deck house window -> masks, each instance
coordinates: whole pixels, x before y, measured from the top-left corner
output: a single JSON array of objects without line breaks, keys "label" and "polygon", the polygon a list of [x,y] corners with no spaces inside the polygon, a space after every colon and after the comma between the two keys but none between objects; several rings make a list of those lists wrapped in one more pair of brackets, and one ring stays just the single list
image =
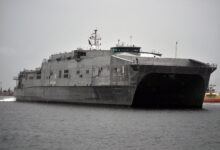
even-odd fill
[{"label": "deck house window", "polygon": [[62,71],[60,69],[59,74],[59,78],[63,77],[62,76]]},{"label": "deck house window", "polygon": [[41,72],[37,72],[37,77],[35,78],[40,79],[41,79]]},{"label": "deck house window", "polygon": [[29,79],[32,80],[35,78],[33,76],[29,76]]},{"label": "deck house window", "polygon": [[69,70],[64,70],[64,78],[69,78]]},{"label": "deck house window", "polygon": [[37,79],[41,79],[41,75],[39,73],[37,76]]}]

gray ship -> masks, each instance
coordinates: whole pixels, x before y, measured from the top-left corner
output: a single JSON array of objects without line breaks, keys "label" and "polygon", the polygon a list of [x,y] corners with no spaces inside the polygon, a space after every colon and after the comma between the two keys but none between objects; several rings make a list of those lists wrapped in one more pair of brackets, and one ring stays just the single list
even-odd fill
[{"label": "gray ship", "polygon": [[99,49],[101,39],[97,34],[95,29],[89,39],[89,43],[92,47],[88,50],[78,49],[70,52],[51,55],[49,59],[43,61],[41,67],[34,70],[25,70],[19,73],[14,95],[16,96],[17,101],[30,101],[53,102],[85,103],[92,104],[100,104],[123,105],[138,107],[179,107],[202,108],[204,96],[209,83],[210,75],[218,66],[206,64],[196,60],[190,59],[162,58],[160,53],[148,52],[141,52],[139,47],[132,45],[125,45],[119,41],[117,45],[109,50],[103,50]]}]

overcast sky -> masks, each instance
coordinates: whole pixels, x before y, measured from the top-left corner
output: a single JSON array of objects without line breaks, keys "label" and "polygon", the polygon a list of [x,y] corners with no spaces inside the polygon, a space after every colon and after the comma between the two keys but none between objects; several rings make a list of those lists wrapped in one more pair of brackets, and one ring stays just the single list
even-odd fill
[{"label": "overcast sky", "polygon": [[[71,51],[79,47],[88,48],[88,38],[93,30],[97,28],[99,33],[102,38],[102,49],[108,49],[116,44],[118,39],[129,43],[129,38],[132,34],[134,44],[142,47],[142,51],[150,51],[154,50],[159,51],[163,54],[163,57],[174,57],[175,51],[175,42],[178,41],[178,57],[183,58],[191,58],[202,61],[206,63],[215,63],[220,65],[220,0],[0,0],[0,80],[4,89],[14,88],[15,84],[12,78],[25,68],[28,69],[34,69],[41,66],[41,63],[44,58],[48,58],[51,54]],[[220,89],[220,76],[219,69],[212,74],[211,82],[218,85],[217,89]]]}]

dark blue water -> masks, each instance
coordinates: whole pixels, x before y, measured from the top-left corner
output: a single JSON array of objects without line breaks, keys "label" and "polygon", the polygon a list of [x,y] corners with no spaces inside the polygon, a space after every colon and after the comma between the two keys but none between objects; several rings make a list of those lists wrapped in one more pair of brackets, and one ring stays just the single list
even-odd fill
[{"label": "dark blue water", "polygon": [[0,150],[15,150],[46,149],[56,150],[64,149],[77,150],[81,149],[86,150],[101,150],[134,149],[143,150],[147,149],[152,150],[160,150],[164,149],[171,150],[192,150],[190,149],[199,150],[220,150],[220,104],[208,103],[204,104],[204,110],[144,110],[128,108],[99,106],[91,106],[58,104],[36,103],[12,102],[0,102]]}]

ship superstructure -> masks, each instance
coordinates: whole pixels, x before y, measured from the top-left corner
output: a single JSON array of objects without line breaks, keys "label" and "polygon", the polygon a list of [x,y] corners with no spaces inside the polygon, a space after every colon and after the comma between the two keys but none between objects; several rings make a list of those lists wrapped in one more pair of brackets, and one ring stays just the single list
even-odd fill
[{"label": "ship superstructure", "polygon": [[89,43],[92,47],[88,50],[78,49],[71,52],[51,55],[48,60],[44,60],[40,68],[33,70],[25,70],[19,73],[18,80],[18,84],[15,90],[15,95],[18,101],[36,101],[86,103],[111,104],[146,107],[196,107],[201,108],[202,106],[204,94],[208,84],[210,75],[216,68],[216,66],[211,66],[201,62],[192,59],[162,58],[160,53],[148,52],[141,52],[141,48],[134,45],[124,45],[119,43],[114,47],[109,50],[100,50],[100,42],[101,38],[97,36],[97,31],[96,29],[89,39]]}]

